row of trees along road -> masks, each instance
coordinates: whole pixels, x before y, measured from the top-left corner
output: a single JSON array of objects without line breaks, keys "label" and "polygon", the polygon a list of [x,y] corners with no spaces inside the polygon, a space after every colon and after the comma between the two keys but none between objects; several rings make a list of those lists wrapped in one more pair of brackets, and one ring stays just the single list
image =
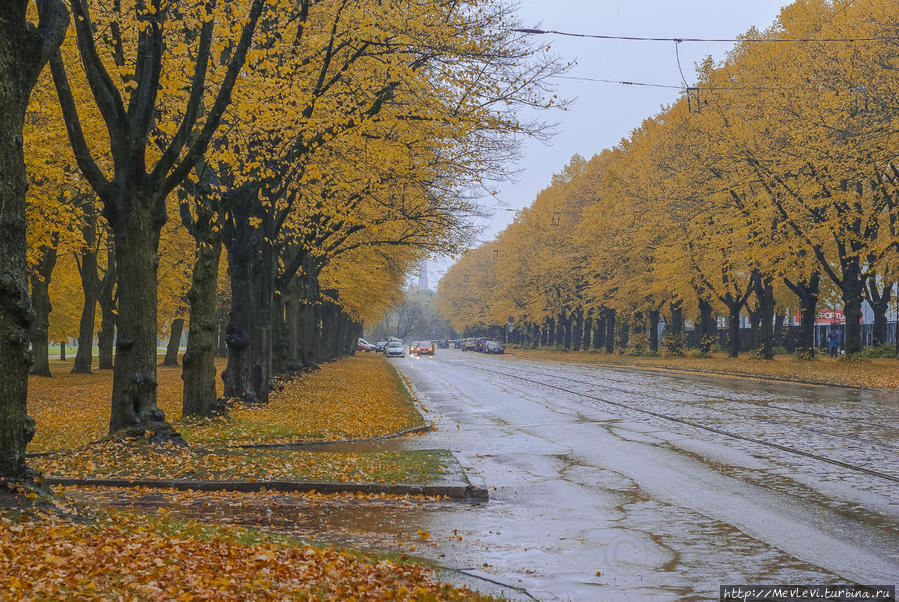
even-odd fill
[{"label": "row of trees along road", "polygon": [[800,346],[811,351],[818,300],[845,308],[845,350],[851,354],[861,351],[859,320],[865,297],[874,310],[874,345],[884,344],[891,290],[899,277],[899,63],[899,6],[889,0],[849,3],[801,0],[783,9],[776,23],[766,31],[750,30],[719,65],[707,59],[700,67],[699,82],[672,105],[647,120],[619,145],[586,161],[577,156],[497,239],[463,256],[440,281],[438,307],[458,331],[506,324],[514,318],[513,338],[526,343],[614,349],[618,345],[659,349],[657,325],[663,316],[674,348],[683,333],[684,315],[692,316],[706,345],[717,328],[715,314],[728,316],[730,356],[737,356],[740,314],[750,314],[761,357],[772,358],[775,325],[797,308],[801,316]]},{"label": "row of trees along road", "polygon": [[222,307],[227,311],[227,367],[223,374],[226,397],[265,403],[273,374],[309,367],[352,351],[365,319],[376,319],[396,298],[408,271],[430,252],[456,252],[470,237],[477,190],[506,175],[503,167],[524,136],[546,136],[545,123],[519,121],[517,108],[547,108],[556,104],[548,80],[566,67],[518,32],[512,6],[503,0],[423,0],[254,0],[190,2],[153,0],[10,1],[0,9],[0,165],[0,259],[0,373],[4,382],[0,394],[0,477],[20,478],[27,474],[23,454],[34,427],[25,410],[30,340],[37,372],[49,375],[48,337],[79,334],[75,371],[90,371],[93,334],[99,322],[100,368],[114,368],[109,432],[178,438],[155,403],[158,321],[189,314],[187,349],[183,358],[183,414],[204,417],[217,409],[214,362]]}]

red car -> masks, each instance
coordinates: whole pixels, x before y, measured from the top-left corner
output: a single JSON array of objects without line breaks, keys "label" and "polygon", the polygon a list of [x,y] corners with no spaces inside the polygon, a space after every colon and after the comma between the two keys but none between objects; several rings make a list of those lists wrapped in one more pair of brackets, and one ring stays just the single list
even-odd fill
[{"label": "red car", "polygon": [[421,355],[434,355],[435,351],[435,346],[433,341],[419,341],[417,347],[416,346],[417,351],[416,352]]},{"label": "red car", "polygon": [[375,351],[376,347],[368,342],[363,338],[359,338],[357,344],[357,351],[361,351],[368,352]]}]

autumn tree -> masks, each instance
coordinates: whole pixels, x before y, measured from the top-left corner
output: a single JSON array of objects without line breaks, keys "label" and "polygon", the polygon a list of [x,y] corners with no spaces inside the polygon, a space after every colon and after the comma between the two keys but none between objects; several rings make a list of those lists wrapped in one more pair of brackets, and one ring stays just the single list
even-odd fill
[{"label": "autumn tree", "polygon": [[[110,431],[171,431],[156,404],[157,258],[160,231],[166,220],[166,199],[204,155],[228,105],[265,4],[263,0],[222,5],[212,2],[197,5],[184,2],[115,2],[110,5],[71,0],[79,53],[95,108],[81,111],[82,116],[95,109],[102,117],[109,140],[86,140],[65,65],[58,53],[50,63],[71,143],[80,169],[104,205],[104,214],[113,232],[119,300],[117,322],[118,329],[110,425]],[[113,169],[105,173],[94,157],[93,148],[111,154]],[[182,110],[162,111],[160,104],[183,101]],[[216,23],[233,23],[231,32],[221,32]]]}]

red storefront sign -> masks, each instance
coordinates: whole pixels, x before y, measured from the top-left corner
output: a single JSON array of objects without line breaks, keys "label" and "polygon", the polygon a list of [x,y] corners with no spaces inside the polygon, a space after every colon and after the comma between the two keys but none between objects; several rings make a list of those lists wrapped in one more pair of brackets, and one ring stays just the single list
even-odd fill
[{"label": "red storefront sign", "polygon": [[[845,323],[845,316],[842,309],[834,308],[824,308],[818,310],[816,318],[816,325],[839,324]],[[800,320],[800,315],[798,312],[795,316],[797,324]],[[863,317],[860,316],[859,322],[863,323]]]}]

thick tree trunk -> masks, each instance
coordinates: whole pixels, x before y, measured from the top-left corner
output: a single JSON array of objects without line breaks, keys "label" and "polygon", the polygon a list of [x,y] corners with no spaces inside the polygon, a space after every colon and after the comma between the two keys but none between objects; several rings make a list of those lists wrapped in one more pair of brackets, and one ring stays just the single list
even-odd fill
[{"label": "thick tree trunk", "polygon": [[652,352],[658,352],[659,348],[659,336],[658,336],[660,317],[660,310],[654,309],[648,312],[649,324],[648,326],[649,330],[649,345]]},{"label": "thick tree trunk", "polygon": [[626,314],[620,322],[620,327],[618,345],[619,348],[627,348],[629,344],[630,340],[630,322],[629,318]]},{"label": "thick tree trunk", "polygon": [[232,230],[227,228],[224,241],[228,260],[232,300],[226,331],[226,342],[228,346],[228,363],[221,376],[224,382],[224,396],[230,398],[242,398],[252,402],[257,401],[256,393],[253,389],[251,379],[250,348],[254,316],[252,280],[252,269],[253,251],[250,238],[249,214],[235,217],[236,227]]},{"label": "thick tree trunk", "polygon": [[89,200],[87,204],[88,210],[84,227],[82,229],[85,244],[80,253],[79,271],[81,280],[84,299],[79,326],[78,346],[73,366],[72,373],[90,373],[93,359],[93,337],[99,289],[99,284],[97,254],[95,247],[97,235],[97,217],[93,207],[93,201]]},{"label": "thick tree trunk", "polygon": [[34,321],[32,325],[30,334],[33,361],[31,373],[35,375],[50,377],[49,358],[49,318],[52,308],[49,293],[49,288],[53,271],[57,260],[57,250],[55,244],[51,246],[45,246],[41,248],[41,256],[30,277],[32,292],[32,304],[34,311]]},{"label": "thick tree trunk", "polygon": [[[164,413],[157,405],[157,289],[158,245],[162,222],[136,208],[129,216],[119,216],[121,221],[113,220],[111,224],[116,234],[115,243],[119,304],[117,318],[116,356],[114,366],[113,387],[110,422],[110,433],[124,430],[128,435],[137,435],[149,432],[164,436],[177,435],[166,422]],[[139,206],[139,201],[135,198],[134,205]]]},{"label": "thick tree trunk", "polygon": [[715,338],[717,334],[717,325],[713,315],[711,303],[707,300],[700,298],[699,301],[700,316],[699,321],[699,343],[707,335],[712,338]]},{"label": "thick tree trunk", "polygon": [[847,355],[860,354],[862,347],[860,325],[862,305],[862,300],[864,293],[864,283],[861,277],[857,258],[843,266],[843,280],[841,288],[842,298],[844,305],[844,314],[846,322],[845,333],[845,351]]},{"label": "thick tree trunk", "polygon": [[616,316],[616,309],[608,309],[606,312],[606,334],[605,347],[607,353],[613,353],[615,346]]},{"label": "thick tree trunk", "polygon": [[583,342],[583,323],[584,321],[582,309],[578,309],[573,313],[574,317],[572,322],[571,337],[572,345],[575,351],[579,351]]},{"label": "thick tree trunk", "polygon": [[752,350],[758,350],[760,346],[761,342],[760,328],[761,322],[761,313],[759,304],[757,300],[755,309],[746,308],[749,314],[750,328],[750,346]]},{"label": "thick tree trunk", "polygon": [[784,327],[786,316],[782,312],[775,315],[774,332],[774,337],[773,341],[775,347],[783,347],[783,337]]},{"label": "thick tree trunk", "polygon": [[729,306],[728,339],[728,343],[729,357],[733,358],[737,358],[739,354],[739,339],[740,317],[740,312],[741,306],[737,306],[733,304]]},{"label": "thick tree trunk", "polygon": [[815,352],[814,335],[814,328],[817,315],[817,305],[819,296],[820,274],[815,273],[807,280],[801,280],[795,283],[786,278],[784,280],[787,285],[799,298],[800,312],[800,331],[798,345],[799,350],[814,357]]},{"label": "thick tree trunk", "polygon": [[887,331],[887,313],[892,294],[893,282],[884,282],[882,289],[881,291],[874,277],[868,278],[866,294],[868,300],[874,314],[874,318],[872,336],[872,345],[876,347],[882,346],[886,344]]},{"label": "thick tree trunk", "polygon": [[599,309],[597,315],[596,322],[594,327],[593,340],[593,348],[597,350],[602,350],[604,346],[605,335],[606,331],[605,310]]},{"label": "thick tree trunk", "polygon": [[669,333],[675,336],[682,336],[684,324],[683,321],[683,302],[680,300],[670,302],[671,322],[667,329]]},{"label": "thick tree trunk", "polygon": [[59,343],[59,361],[67,361],[66,350],[66,343],[65,339],[61,339]]},{"label": "thick tree trunk", "polygon": [[589,315],[584,319],[583,333],[582,348],[585,350],[589,350],[591,346],[592,337],[593,333],[593,317]]},{"label": "thick tree trunk", "polygon": [[108,249],[106,273],[100,284],[100,293],[98,300],[101,312],[101,322],[98,334],[98,369],[113,369],[113,349],[116,329],[117,279],[114,246],[110,245]]},{"label": "thick tree trunk", "polygon": [[771,277],[763,276],[756,279],[756,296],[758,300],[757,310],[759,323],[759,330],[758,351],[760,356],[765,359],[773,359],[774,335],[774,320],[775,302],[773,285]]},{"label": "thick tree trunk", "polygon": [[163,363],[164,366],[178,366],[178,357],[184,324],[184,318],[177,318],[172,321],[170,329],[170,334],[165,357]]},{"label": "thick tree trunk", "polygon": [[182,373],[183,384],[182,411],[185,416],[207,417],[211,415],[216,406],[217,395],[215,383],[216,371],[215,362],[218,328],[216,317],[217,305],[217,286],[221,245],[220,240],[210,232],[210,238],[196,245],[195,263],[192,275],[192,285],[187,297],[190,309],[190,314],[187,346],[182,361],[183,366]]}]

